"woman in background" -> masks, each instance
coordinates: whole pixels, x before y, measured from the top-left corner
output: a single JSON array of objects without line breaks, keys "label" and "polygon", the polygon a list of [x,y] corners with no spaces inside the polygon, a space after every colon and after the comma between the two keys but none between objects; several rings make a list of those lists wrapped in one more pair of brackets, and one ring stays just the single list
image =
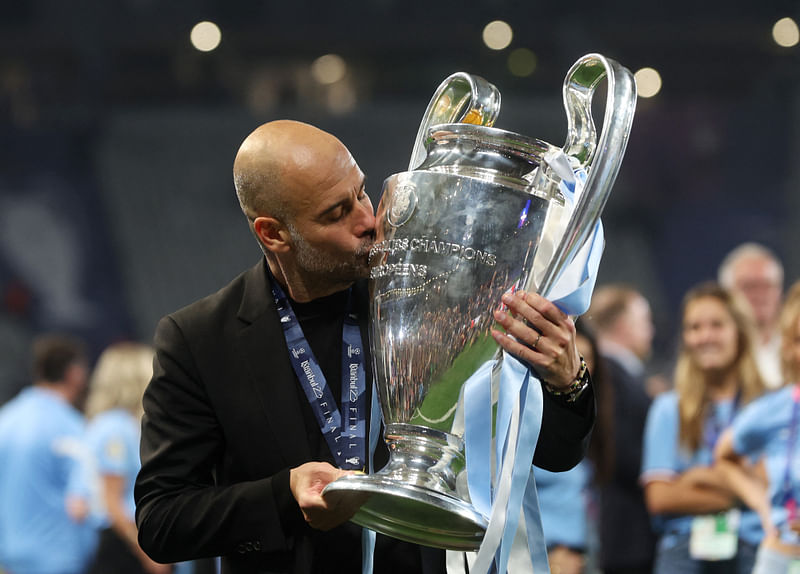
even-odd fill
[{"label": "woman in background", "polygon": [[750,510],[739,511],[736,497],[721,471],[713,466],[713,450],[719,438],[732,421],[737,411],[761,395],[765,389],[753,355],[751,319],[745,307],[727,291],[712,283],[705,283],[689,291],[683,301],[681,347],[675,371],[675,389],[657,396],[649,411],[645,429],[642,477],[646,503],[659,536],[654,570],[656,574],[687,574],[711,572],[735,572],[749,574],[754,563],[756,549],[763,535],[758,516]]},{"label": "woman in background", "polygon": [[[784,386],[749,405],[736,418],[731,428],[722,435],[715,453],[721,466],[727,469],[731,486],[748,506],[760,514],[766,535],[758,550],[754,574],[784,574],[800,572],[800,524],[797,513],[800,494],[800,440],[797,435],[800,428],[800,283],[796,283],[790,290],[780,315],[781,353],[781,369]],[[766,478],[752,471],[746,460],[755,457],[763,457]]]},{"label": "woman in background", "polygon": [[600,476],[605,477],[609,474],[610,423],[611,411],[609,389],[605,381],[604,368],[593,333],[583,321],[576,321],[576,343],[591,375],[597,406],[597,415],[587,457],[571,470],[564,472],[552,472],[536,467],[534,474],[538,491],[543,530],[548,552],[548,559],[552,574],[580,574],[591,571],[596,560],[596,515],[591,498],[591,483]]},{"label": "woman in background", "polygon": [[165,574],[172,571],[170,566],[155,563],[139,548],[134,513],[133,484],[140,467],[139,452],[140,422],[143,412],[141,403],[144,390],[152,375],[153,351],[149,346],[132,343],[120,343],[108,347],[101,355],[93,372],[86,407],[88,422],[87,439],[100,480],[100,492],[104,516],[97,554],[89,572],[93,574]]}]

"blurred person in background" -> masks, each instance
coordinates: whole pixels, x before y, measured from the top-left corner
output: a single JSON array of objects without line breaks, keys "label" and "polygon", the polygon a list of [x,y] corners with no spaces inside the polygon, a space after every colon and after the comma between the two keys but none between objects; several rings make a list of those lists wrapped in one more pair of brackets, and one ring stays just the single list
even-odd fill
[{"label": "blurred person in background", "polygon": [[103,513],[99,519],[102,526],[97,552],[89,570],[89,574],[165,574],[171,571],[170,566],[155,563],[143,552],[138,543],[133,493],[134,481],[140,467],[139,448],[143,392],[152,375],[154,350],[149,346],[133,343],[119,343],[106,348],[100,356],[92,374],[86,406],[86,415],[89,421],[86,438],[100,482],[99,489]]},{"label": "blurred person in background", "polygon": [[539,500],[543,530],[552,574],[580,574],[587,571],[596,561],[595,551],[596,523],[591,496],[592,481],[607,474],[607,450],[610,446],[608,431],[611,412],[607,405],[606,380],[604,376],[604,366],[599,360],[598,348],[593,333],[584,321],[577,321],[576,326],[576,344],[591,374],[597,406],[595,424],[586,458],[571,469],[563,472],[552,472],[535,466],[534,474]]},{"label": "blurred person in background", "polygon": [[86,451],[83,442],[84,418],[75,405],[84,398],[89,369],[84,343],[76,339],[59,335],[45,335],[34,340],[32,367],[33,383],[0,409],[0,568],[14,574],[79,574],[84,572],[95,546],[95,532],[80,504],[67,498],[70,480]]},{"label": "blurred person in background", "polygon": [[[626,285],[614,284],[597,288],[586,316],[596,333],[598,345],[605,369],[606,385],[597,392],[598,411],[604,403],[608,403],[609,447],[602,460],[607,461],[607,472],[600,470],[596,479],[599,504],[599,563],[605,574],[646,574],[652,571],[655,548],[655,535],[652,530],[639,477],[641,469],[642,443],[646,418],[651,400],[646,391],[645,364],[651,353],[654,330],[649,303],[638,291]],[[601,397],[604,390],[607,398]],[[598,416],[598,425],[603,417]]]},{"label": "blurred person in background", "polygon": [[[800,520],[798,516],[798,504],[800,497],[800,441],[797,434],[800,429],[800,283],[796,283],[790,290],[780,316],[781,364],[785,386],[760,398],[749,405],[736,417],[731,427],[721,437],[715,453],[720,464],[728,471],[731,486],[745,503],[760,515],[766,535],[758,550],[754,574],[789,574],[800,571]],[[755,468],[748,462],[753,459],[763,459],[763,467]]]},{"label": "blurred person in background", "polygon": [[586,557],[589,549],[588,486],[591,471],[588,467],[588,461],[584,460],[570,470],[563,472],[552,472],[536,467],[534,473],[539,502],[543,530],[550,567],[552,574],[580,574],[585,571]]},{"label": "blurred person in background", "polygon": [[746,304],[733,294],[714,283],[704,283],[690,290],[683,300],[681,345],[675,371],[675,390],[660,394],[654,401],[647,416],[641,479],[644,485],[647,506],[654,519],[659,538],[654,571],[658,574],[687,574],[717,572],[750,573],[754,563],[756,549],[763,535],[758,516],[752,510],[739,508],[737,498],[719,468],[713,466],[713,452],[717,441],[739,410],[764,393],[764,385],[754,357],[752,320]]},{"label": "blurred person in background", "polygon": [[718,272],[718,280],[721,286],[743,296],[750,305],[756,325],[758,335],[755,348],[757,361],[766,385],[771,388],[776,388],[783,383],[780,366],[780,352],[781,346],[778,325],[781,302],[783,292],[784,270],[781,262],[772,251],[760,244],[749,242],[741,245],[733,250],[723,259]]},{"label": "blurred person in background", "polygon": [[586,458],[572,469],[562,472],[553,472],[535,467],[535,476],[550,567],[553,574],[574,574],[596,572],[599,565],[598,540],[598,515],[597,488],[610,480],[613,469],[613,406],[605,362],[599,352],[596,338],[592,329],[586,321],[576,321],[576,344],[590,371],[595,394],[597,409],[594,427]]}]

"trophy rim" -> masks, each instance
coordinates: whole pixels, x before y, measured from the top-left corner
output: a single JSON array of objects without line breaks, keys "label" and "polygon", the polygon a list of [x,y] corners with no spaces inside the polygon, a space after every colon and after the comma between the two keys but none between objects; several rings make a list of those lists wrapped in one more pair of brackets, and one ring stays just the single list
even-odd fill
[{"label": "trophy rim", "polygon": [[558,147],[543,140],[515,132],[493,127],[464,123],[441,123],[430,126],[427,136],[429,144],[434,142],[441,143],[451,139],[462,139],[466,137],[480,142],[482,146],[502,148],[506,153],[510,153],[533,161],[536,165],[540,164],[545,154],[549,151]]},{"label": "trophy rim", "polygon": [[[488,519],[467,502],[433,490],[413,485],[401,483],[374,475],[348,475],[328,484],[321,495],[329,502],[360,501],[367,495],[367,499],[350,520],[358,525],[407,542],[449,550],[474,551],[479,548],[488,525]],[[425,512],[429,519],[424,525],[419,520],[420,512]],[[389,506],[393,507],[390,514],[381,509]]]}]

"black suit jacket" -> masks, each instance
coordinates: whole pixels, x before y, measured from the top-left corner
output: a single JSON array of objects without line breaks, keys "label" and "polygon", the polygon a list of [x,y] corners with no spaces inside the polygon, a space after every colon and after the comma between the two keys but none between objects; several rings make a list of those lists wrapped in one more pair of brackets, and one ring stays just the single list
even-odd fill
[{"label": "black suit jacket", "polygon": [[[140,544],[150,556],[163,563],[208,556],[223,556],[224,572],[318,572],[312,562],[315,547],[329,535],[307,527],[289,489],[289,469],[315,459],[304,428],[303,409],[281,326],[270,291],[264,259],[216,293],[161,319],[155,334],[156,355],[153,378],[145,394],[141,449],[142,467],[135,485],[136,513]],[[572,467],[583,456],[593,420],[594,402],[592,394],[581,408],[567,407],[547,398],[541,435],[534,459],[537,465],[556,471]],[[361,305],[362,338],[367,341],[364,285],[357,285],[356,294]]]}]

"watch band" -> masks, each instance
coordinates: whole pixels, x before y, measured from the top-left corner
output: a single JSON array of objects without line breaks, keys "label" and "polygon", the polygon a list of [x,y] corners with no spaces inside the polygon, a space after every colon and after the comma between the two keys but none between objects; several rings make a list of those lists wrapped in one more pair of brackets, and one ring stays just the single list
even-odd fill
[{"label": "watch band", "polygon": [[551,395],[560,397],[570,404],[578,400],[588,387],[590,382],[590,374],[585,359],[581,356],[581,365],[578,374],[572,383],[567,387],[563,389],[557,389],[552,387],[544,380],[544,387]]}]

